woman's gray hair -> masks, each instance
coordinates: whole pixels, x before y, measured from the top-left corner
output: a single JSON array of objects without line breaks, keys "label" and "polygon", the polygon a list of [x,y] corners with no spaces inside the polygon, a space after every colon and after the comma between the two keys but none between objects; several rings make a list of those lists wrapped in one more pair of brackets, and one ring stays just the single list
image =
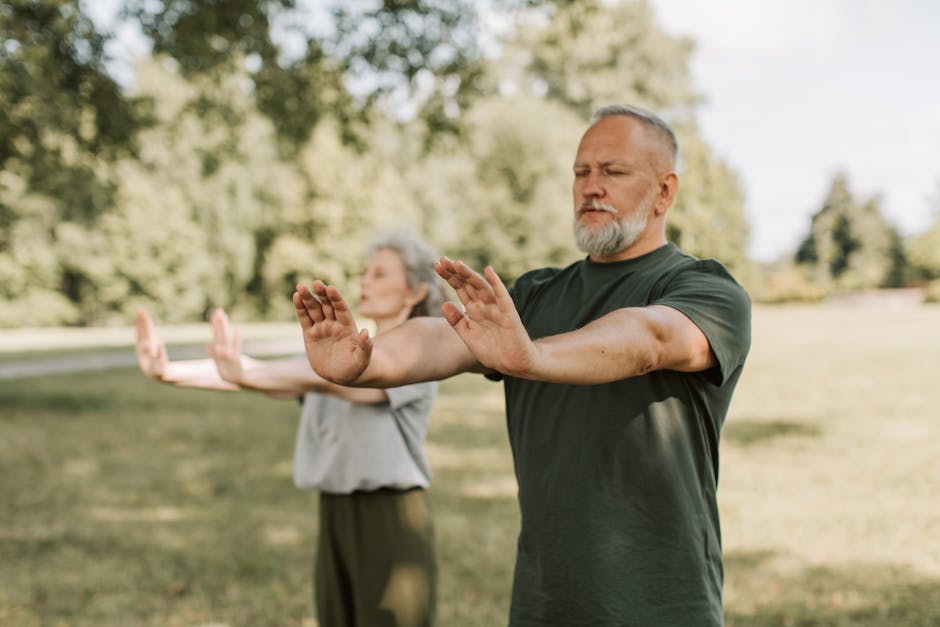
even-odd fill
[{"label": "woman's gray hair", "polygon": [[669,149],[671,158],[674,164],[677,158],[679,148],[676,136],[671,128],[664,120],[654,113],[642,108],[627,104],[614,104],[599,108],[593,115],[592,123],[596,123],[605,118],[618,115],[631,117],[643,123],[663,140]]},{"label": "woman's gray hair", "polygon": [[402,260],[408,285],[412,288],[426,286],[427,296],[414,306],[409,314],[409,318],[424,316],[441,316],[440,308],[446,299],[442,281],[433,268],[434,263],[438,262],[438,257],[431,247],[413,233],[405,229],[397,228],[382,231],[372,238],[367,250],[369,256],[373,255],[376,251],[386,249],[396,252]]}]

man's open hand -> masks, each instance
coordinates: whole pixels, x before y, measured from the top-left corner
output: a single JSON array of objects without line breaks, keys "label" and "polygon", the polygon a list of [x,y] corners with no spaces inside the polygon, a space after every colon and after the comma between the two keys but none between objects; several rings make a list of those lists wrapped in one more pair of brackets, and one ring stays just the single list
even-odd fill
[{"label": "man's open hand", "polygon": [[351,312],[345,300],[337,288],[325,285],[321,280],[315,280],[310,288],[299,284],[293,296],[296,313],[301,325],[307,358],[312,368],[325,379],[343,385],[351,384],[365,371],[371,361],[372,343],[367,330],[358,330]]},{"label": "man's open hand", "polygon": [[462,312],[454,303],[446,303],[441,310],[450,324],[481,364],[494,370],[513,376],[529,377],[533,373],[536,362],[536,347],[529,337],[523,325],[508,291],[492,267],[487,267],[482,276],[462,262],[443,257],[435,266],[437,273],[453,288],[464,307]]}]

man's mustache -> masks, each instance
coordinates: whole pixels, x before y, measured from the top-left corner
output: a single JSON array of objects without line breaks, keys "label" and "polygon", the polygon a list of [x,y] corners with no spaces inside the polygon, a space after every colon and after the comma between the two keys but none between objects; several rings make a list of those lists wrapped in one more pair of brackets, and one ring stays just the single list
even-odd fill
[{"label": "man's mustache", "polygon": [[592,201],[582,203],[578,210],[578,216],[582,215],[585,211],[604,211],[616,217],[617,215],[617,210],[612,206],[606,203],[601,202],[594,198]]}]

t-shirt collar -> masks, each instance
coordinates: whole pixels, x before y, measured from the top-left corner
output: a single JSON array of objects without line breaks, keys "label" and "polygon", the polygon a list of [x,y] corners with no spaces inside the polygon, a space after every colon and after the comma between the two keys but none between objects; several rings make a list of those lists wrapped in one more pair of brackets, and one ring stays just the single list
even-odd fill
[{"label": "t-shirt collar", "polygon": [[598,262],[592,261],[589,257],[585,257],[584,262],[586,267],[593,271],[603,271],[621,272],[625,270],[634,270],[656,263],[676,250],[675,244],[668,242],[658,248],[641,256],[612,262]]}]

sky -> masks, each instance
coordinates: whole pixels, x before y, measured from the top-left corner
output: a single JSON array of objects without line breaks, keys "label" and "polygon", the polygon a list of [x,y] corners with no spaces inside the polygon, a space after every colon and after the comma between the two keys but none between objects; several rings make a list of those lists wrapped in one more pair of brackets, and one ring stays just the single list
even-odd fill
[{"label": "sky", "polygon": [[[663,28],[672,34],[690,37],[696,44],[691,60],[692,81],[704,100],[698,114],[703,134],[716,153],[738,173],[745,195],[745,209],[751,225],[750,255],[761,262],[792,253],[808,231],[811,216],[821,208],[834,173],[846,172],[852,192],[861,199],[880,194],[884,214],[905,236],[926,229],[940,200],[940,73],[930,67],[940,61],[940,1],[930,0],[649,0]],[[98,0],[86,3],[98,22],[109,24],[118,0]],[[146,52],[130,32],[124,32],[114,53],[133,57]]]},{"label": "sky", "polygon": [[940,2],[924,0],[650,0],[662,27],[672,34],[688,36],[697,43],[691,61],[693,80],[705,101],[698,114],[703,134],[716,153],[738,173],[745,193],[745,209],[751,224],[750,254],[763,262],[793,252],[808,230],[811,216],[821,208],[834,172],[845,171],[856,197],[881,196],[883,214],[905,235],[925,230],[935,214],[930,201],[940,205],[940,70]]}]

